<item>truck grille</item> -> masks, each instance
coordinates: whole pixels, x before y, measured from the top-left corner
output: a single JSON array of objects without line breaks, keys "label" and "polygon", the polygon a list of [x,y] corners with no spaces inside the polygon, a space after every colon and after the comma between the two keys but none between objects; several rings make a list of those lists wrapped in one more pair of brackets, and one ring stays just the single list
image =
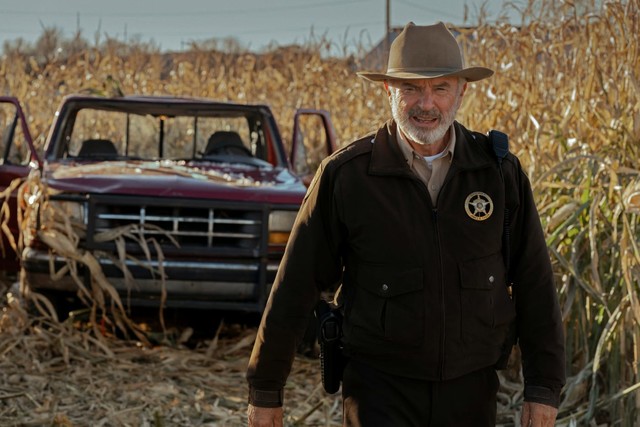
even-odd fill
[{"label": "truck grille", "polygon": [[[161,244],[165,253],[169,247],[184,253],[185,249],[196,249],[208,252],[228,252],[249,251],[257,257],[261,246],[265,213],[259,208],[251,210],[244,206],[232,205],[222,205],[208,206],[200,201],[184,201],[174,200],[170,202],[150,200],[110,200],[95,198],[90,203],[89,215],[90,221],[89,229],[95,234],[121,227],[131,227],[147,239],[153,239]],[[95,242],[92,246],[100,246]]]}]

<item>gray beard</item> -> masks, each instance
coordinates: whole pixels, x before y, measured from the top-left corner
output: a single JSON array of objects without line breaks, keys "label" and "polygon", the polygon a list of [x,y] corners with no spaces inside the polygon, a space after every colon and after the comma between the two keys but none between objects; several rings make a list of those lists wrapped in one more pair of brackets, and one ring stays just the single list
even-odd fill
[{"label": "gray beard", "polygon": [[[455,119],[455,116],[459,107],[459,102],[448,112],[442,115],[435,109],[427,111],[416,107],[412,108],[407,114],[402,114],[395,96],[392,96],[391,104],[392,116],[402,132],[413,141],[419,144],[426,145],[432,145],[443,138]],[[409,117],[421,115],[431,117],[436,117],[440,119],[440,123],[434,130],[426,130],[413,125]]]}]

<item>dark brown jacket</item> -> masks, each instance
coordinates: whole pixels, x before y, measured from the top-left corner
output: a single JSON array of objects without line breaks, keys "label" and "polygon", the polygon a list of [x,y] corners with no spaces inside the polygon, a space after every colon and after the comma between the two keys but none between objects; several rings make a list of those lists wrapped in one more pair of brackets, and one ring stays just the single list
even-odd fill
[{"label": "dark brown jacket", "polygon": [[[528,180],[515,157],[509,154],[503,163],[504,183],[495,157],[486,138],[455,124],[457,142],[451,166],[434,207],[423,183],[410,170],[397,144],[394,123],[390,121],[375,134],[355,142],[324,161],[303,203],[270,296],[249,365],[247,377],[252,390],[281,390],[289,373],[296,346],[320,292],[341,283],[344,300],[344,340],[348,356],[396,375],[439,381],[454,378],[497,363],[508,326],[516,314],[528,400],[557,405],[558,395],[564,381],[564,349],[561,317],[548,253]],[[515,303],[509,298],[502,242],[506,194],[509,194],[511,271],[516,291]],[[254,396],[251,402],[261,407],[263,402]]]}]

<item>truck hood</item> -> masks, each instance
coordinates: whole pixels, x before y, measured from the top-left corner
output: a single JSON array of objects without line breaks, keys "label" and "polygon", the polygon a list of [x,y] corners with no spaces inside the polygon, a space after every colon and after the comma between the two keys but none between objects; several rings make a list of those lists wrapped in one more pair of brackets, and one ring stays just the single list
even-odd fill
[{"label": "truck hood", "polygon": [[162,160],[163,161],[115,161],[91,163],[47,163],[43,169],[43,178],[52,191],[68,193],[88,193],[177,198],[212,198],[275,203],[288,203],[299,204],[307,190],[300,179],[285,168],[261,167],[238,164],[225,164],[204,162],[192,163]]}]

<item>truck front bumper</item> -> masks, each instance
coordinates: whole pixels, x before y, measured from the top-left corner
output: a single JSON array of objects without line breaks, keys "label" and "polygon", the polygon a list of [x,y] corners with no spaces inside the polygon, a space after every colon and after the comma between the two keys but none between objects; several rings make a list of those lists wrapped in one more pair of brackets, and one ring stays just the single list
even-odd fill
[{"label": "truck front bumper", "polygon": [[[161,263],[154,260],[126,260],[125,264],[133,279],[125,280],[123,269],[119,262],[105,257],[96,257],[103,273],[109,283],[127,303],[133,306],[158,306],[164,289],[166,293],[165,306],[179,308],[210,308],[258,312],[262,310],[279,264],[279,260],[262,259],[250,260],[219,259],[215,260],[166,260]],[[27,248],[23,253],[22,261],[23,273],[29,290],[75,294],[80,290],[77,282],[67,273],[58,279],[54,274],[69,264],[69,260],[46,251]],[[86,289],[92,289],[90,269],[80,263],[76,263],[79,275]],[[164,280],[160,272],[164,270]]]}]

